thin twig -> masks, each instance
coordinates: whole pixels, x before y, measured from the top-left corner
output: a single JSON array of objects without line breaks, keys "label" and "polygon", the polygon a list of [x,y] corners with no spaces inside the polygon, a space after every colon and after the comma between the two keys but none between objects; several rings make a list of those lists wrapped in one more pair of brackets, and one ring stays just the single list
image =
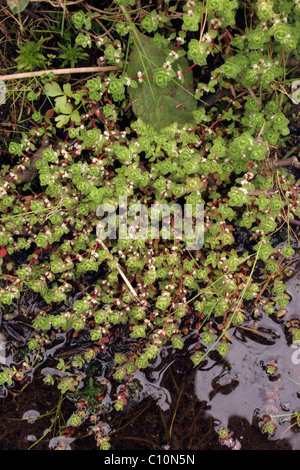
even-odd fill
[{"label": "thin twig", "polygon": [[267,189],[261,189],[259,188],[252,191],[247,191],[247,195],[250,196],[259,196],[261,194],[269,195],[269,196],[274,194],[275,192],[275,191]]},{"label": "thin twig", "polygon": [[296,156],[292,156],[292,157],[286,159],[276,160],[270,162],[269,165],[272,168],[277,168],[281,167],[292,166],[296,168],[300,168],[300,162]]},{"label": "thin twig", "polygon": [[300,226],[300,221],[295,219],[289,219],[289,223],[293,225]]},{"label": "thin twig", "polygon": [[[66,2],[66,6],[72,5],[80,3],[83,3],[83,0],[77,0],[73,1],[68,1]],[[43,0],[43,1],[51,4],[52,6],[57,7],[63,7],[63,5],[56,5],[53,1],[49,0]],[[40,0],[29,0],[32,2],[40,3]]]},{"label": "thin twig", "polygon": [[260,102],[251,88],[250,87],[247,89],[250,94],[253,98],[259,105],[260,107],[261,105],[261,103]]},{"label": "thin twig", "polygon": [[[138,296],[132,286],[123,272],[120,267],[118,263],[117,262],[116,267],[119,273],[123,279],[130,291],[133,295],[136,300],[140,303]],[[104,249],[109,252],[108,248],[107,247],[100,238],[98,241],[103,248]]]},{"label": "thin twig", "polygon": [[35,77],[39,77],[43,75],[47,75],[51,73],[55,75],[59,75],[79,73],[84,73],[105,72],[121,70],[116,66],[95,66],[93,67],[87,67],[71,68],[59,69],[45,70],[30,72],[26,72],[6,75],[0,76],[0,81],[14,80]]}]

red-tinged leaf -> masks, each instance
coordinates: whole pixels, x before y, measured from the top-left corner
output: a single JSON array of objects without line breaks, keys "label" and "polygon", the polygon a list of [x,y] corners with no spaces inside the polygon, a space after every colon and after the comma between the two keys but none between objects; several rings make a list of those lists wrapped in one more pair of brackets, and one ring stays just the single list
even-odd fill
[{"label": "red-tinged leaf", "polygon": [[48,110],[47,110],[45,114],[46,117],[53,117],[54,113],[54,110],[52,109]]},{"label": "red-tinged leaf", "polygon": [[7,251],[5,247],[1,247],[0,252],[0,257],[3,258],[6,256],[7,252]]},{"label": "red-tinged leaf", "polygon": [[64,437],[68,437],[74,434],[74,428],[69,428],[71,427],[67,428],[63,430],[62,429],[62,434]]}]

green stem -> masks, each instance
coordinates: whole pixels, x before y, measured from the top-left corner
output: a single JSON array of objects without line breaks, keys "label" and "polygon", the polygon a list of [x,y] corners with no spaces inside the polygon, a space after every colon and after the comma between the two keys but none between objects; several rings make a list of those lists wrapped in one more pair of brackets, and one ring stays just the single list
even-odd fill
[{"label": "green stem", "polygon": [[146,68],[143,58],[144,57],[142,56],[147,57],[137,29],[131,19],[131,18],[126,9],[124,5],[120,5],[120,7],[130,27],[130,29],[133,35],[132,39],[139,53],[144,70],[144,73],[147,78],[148,83],[153,99],[155,99],[155,96],[153,91],[151,85]]},{"label": "green stem", "polygon": [[140,39],[137,28],[135,26],[131,19],[131,18],[125,7],[126,6],[120,5],[120,7],[128,23],[136,41],[139,45],[139,46],[143,51],[143,46]]},{"label": "green stem", "polygon": [[61,414],[61,405],[65,398],[61,396],[59,399],[57,406],[54,410],[47,413],[38,417],[38,419],[40,419],[44,417],[49,416],[54,413],[54,416],[51,423],[49,427],[42,436],[31,445],[27,450],[30,450],[45,438],[51,431],[55,426],[60,414]]}]

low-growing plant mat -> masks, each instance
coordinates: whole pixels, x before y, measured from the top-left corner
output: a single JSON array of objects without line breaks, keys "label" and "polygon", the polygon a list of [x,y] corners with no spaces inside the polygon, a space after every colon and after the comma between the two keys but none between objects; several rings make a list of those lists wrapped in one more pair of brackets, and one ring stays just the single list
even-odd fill
[{"label": "low-growing plant mat", "polygon": [[0,390],[3,427],[2,448],[133,450],[299,448],[296,439],[300,421],[298,361],[300,326],[297,304],[298,293],[300,202],[299,186],[300,4],[291,0],[281,1],[190,0],[149,2],[141,0],[39,2],[14,0],[0,3],[0,25]]}]

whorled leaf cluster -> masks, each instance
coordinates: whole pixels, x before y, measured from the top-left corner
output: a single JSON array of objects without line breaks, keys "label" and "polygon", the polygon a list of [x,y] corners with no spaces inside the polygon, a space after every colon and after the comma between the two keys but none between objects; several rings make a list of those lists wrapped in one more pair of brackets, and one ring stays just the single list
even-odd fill
[{"label": "whorled leaf cluster", "polygon": [[[0,303],[3,317],[8,321],[18,316],[14,307],[26,290],[39,296],[43,306],[32,318],[33,333],[27,342],[27,354],[21,366],[12,362],[0,371],[0,385],[11,387],[15,380],[22,380],[35,364],[45,361],[45,347],[61,333],[71,334],[85,348],[67,359],[57,360],[57,366],[43,378],[48,383],[55,383],[64,395],[95,387],[86,378],[95,358],[107,356],[108,367],[104,395],[113,383],[117,394],[96,407],[123,409],[136,371],[147,367],[166,343],[183,350],[186,336],[192,334],[191,359],[196,367],[214,346],[222,357],[230,350],[229,328],[248,319],[243,301],[251,301],[266,314],[282,315],[290,300],[284,282],[286,260],[294,255],[291,220],[300,217],[298,182],[285,167],[274,169],[271,164],[289,144],[289,121],[285,115],[291,104],[289,97],[288,53],[299,59],[299,3],[292,1],[256,2],[248,9],[244,29],[235,26],[242,7],[237,1],[210,0],[204,3],[190,0],[179,4],[176,31],[173,23],[174,7],[153,9],[136,25],[143,34],[135,32],[127,17],[134,2],[115,2],[119,20],[116,24],[113,41],[110,35],[95,36],[93,17],[80,10],[72,15],[76,44],[88,51],[94,42],[108,64],[119,66],[118,72],[74,84],[51,76],[44,77],[26,96],[34,126],[9,142],[10,159],[2,166],[0,247],[1,259]],[[97,209],[100,204],[108,209],[107,220],[113,222],[121,198],[127,198],[128,205],[142,202],[151,220],[151,206],[163,212],[164,206],[176,210],[186,204],[204,204],[204,244],[200,250],[186,250],[186,240],[180,240],[172,229],[166,238],[162,229],[156,238],[121,239],[110,233],[104,241],[99,239]],[[50,143],[35,164],[39,176],[32,182],[19,184],[18,178],[41,143],[42,136],[48,136]],[[90,415],[88,400],[81,399],[69,426],[77,426]],[[278,248],[273,235],[283,226],[289,228],[283,248]],[[134,214],[127,220],[135,233],[140,229],[139,218]],[[247,233],[247,249],[238,249],[238,233]],[[148,47],[160,52],[142,68]],[[219,99],[210,106],[203,105],[208,94],[218,94]],[[41,98],[49,103],[49,109],[44,115],[37,105]],[[100,446],[109,448],[108,438],[96,433]],[[186,99],[181,95],[185,78],[190,89]],[[171,102],[166,106],[159,101],[169,96]]]}]

